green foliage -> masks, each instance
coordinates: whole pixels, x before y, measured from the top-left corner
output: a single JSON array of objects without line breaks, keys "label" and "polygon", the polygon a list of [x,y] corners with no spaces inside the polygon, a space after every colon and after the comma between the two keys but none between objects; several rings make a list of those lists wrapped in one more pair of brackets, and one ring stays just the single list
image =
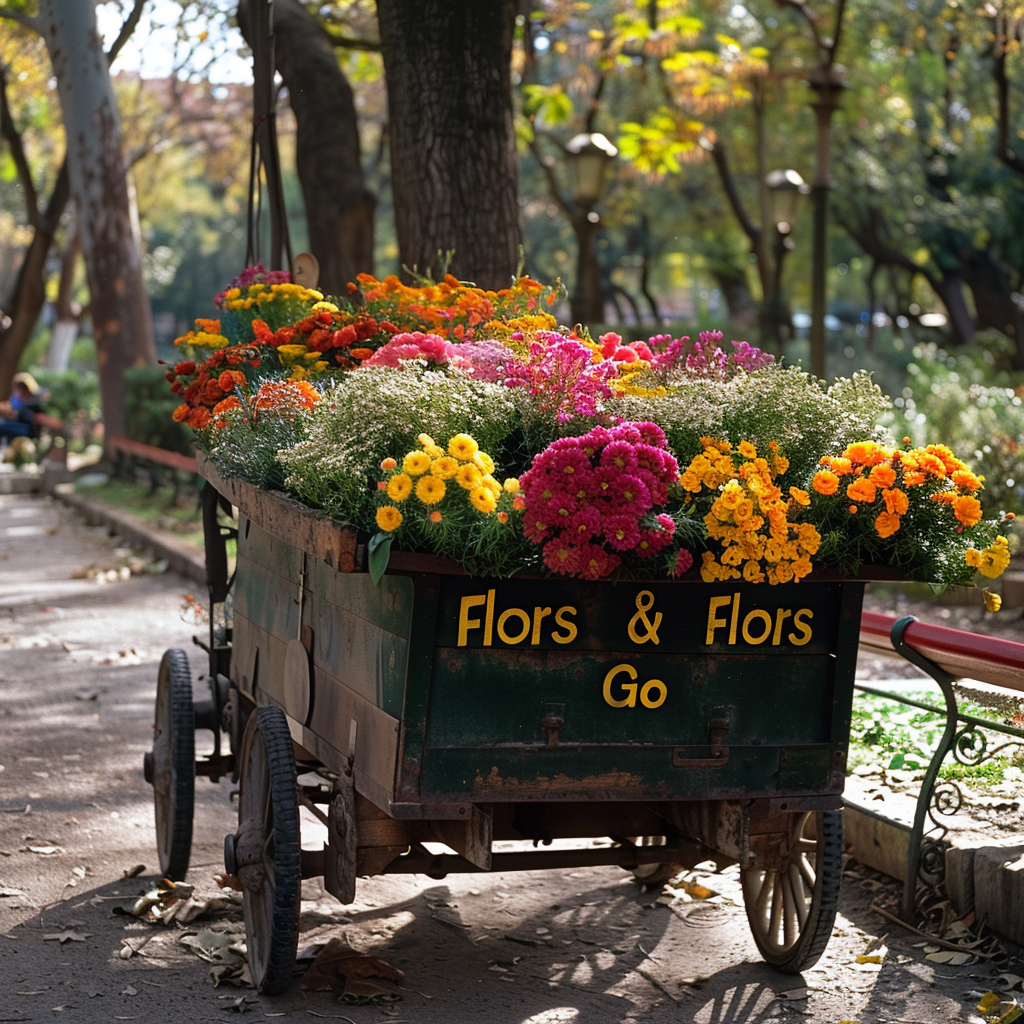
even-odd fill
[{"label": "green foliage", "polygon": [[[853,703],[850,745],[850,767],[867,765],[882,769],[917,771],[926,769],[939,744],[946,725],[945,715],[871,694],[857,694]],[[973,765],[964,765],[947,757],[939,773],[940,778],[956,780],[977,780],[992,784],[1003,781],[1005,770],[1010,763],[1009,758],[996,758]],[[961,713],[999,721],[992,710],[969,701],[960,701]],[[904,694],[908,700],[935,704],[936,693],[915,691]]]},{"label": "green foliage", "polygon": [[94,371],[58,371],[37,367],[30,371],[45,392],[44,412],[68,423],[81,414],[91,421],[97,421],[100,417],[100,402],[98,376]]},{"label": "green foliage", "polygon": [[158,365],[134,367],[126,371],[124,376],[125,392],[124,402],[125,414],[125,427],[129,438],[167,450],[191,455],[192,432],[183,425],[172,420],[172,412],[179,403],[177,397],[168,390],[164,367]]},{"label": "green foliage", "polygon": [[1009,342],[995,331],[979,336],[977,346],[968,350],[947,351],[934,344],[917,345],[907,371],[907,386],[898,404],[893,431],[902,431],[918,441],[941,441],[951,446],[985,478],[985,497],[990,505],[1024,517],[1024,375],[1014,375],[1004,370]]},{"label": "green foliage", "polygon": [[791,465],[785,481],[805,484],[822,453],[855,440],[876,436],[878,420],[889,401],[872,382],[869,373],[861,373],[848,380],[840,379],[826,391],[815,378],[798,368],[773,364],[750,374],[740,374],[728,381],[702,380],[681,381],[669,394],[638,397],[628,396],[611,401],[608,408],[625,419],[653,419],[661,426],[677,459],[684,466],[703,449],[699,437],[710,436],[736,444],[746,439],[762,450],[775,441]]}]

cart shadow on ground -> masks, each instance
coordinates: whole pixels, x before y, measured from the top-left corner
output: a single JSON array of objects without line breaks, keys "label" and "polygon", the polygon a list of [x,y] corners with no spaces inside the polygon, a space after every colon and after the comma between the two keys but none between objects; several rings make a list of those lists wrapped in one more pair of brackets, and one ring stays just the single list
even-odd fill
[{"label": "cart shadow on ground", "polygon": [[[86,890],[41,909],[0,937],[0,974],[6,979],[3,1021],[51,1020],[56,1009],[75,1010],[78,1020],[221,1019],[225,1010],[254,1011],[256,1015],[350,1020],[356,1024],[389,1020],[431,1024],[483,1021],[493,1024],[676,1024],[770,1024],[791,1020],[932,1021],[957,1019],[939,990],[987,988],[989,968],[961,969],[947,985],[907,937],[889,935],[889,952],[877,972],[863,973],[851,962],[868,937],[886,933],[869,906],[878,891],[847,883],[834,936],[822,962],[802,975],[780,975],[757,959],[741,904],[732,901],[729,872],[702,879],[719,885],[722,902],[693,901],[669,906],[657,901],[661,891],[642,888],[615,867],[576,870],[452,876],[439,882],[419,876],[379,876],[359,881],[356,903],[341,907],[314,879],[304,882],[299,945],[308,949],[340,936],[360,954],[381,960],[405,973],[399,1001],[347,1002],[342,994],[302,990],[300,968],[289,991],[277,998],[259,998],[251,988],[214,987],[210,966],[186,942],[206,929],[225,932],[234,942],[244,940],[240,906],[230,904],[186,924],[152,925],[126,914],[138,897],[157,886],[153,876],[126,878]],[[199,892],[216,893],[218,865],[205,856],[188,877]]]}]

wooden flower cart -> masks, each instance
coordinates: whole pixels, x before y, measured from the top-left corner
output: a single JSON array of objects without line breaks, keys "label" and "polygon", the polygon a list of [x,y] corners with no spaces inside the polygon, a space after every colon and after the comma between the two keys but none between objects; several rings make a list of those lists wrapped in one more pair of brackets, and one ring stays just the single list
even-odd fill
[{"label": "wooden flower cart", "polygon": [[[366,571],[364,547],[354,528],[326,520],[279,494],[223,479],[202,459],[210,600],[208,699],[196,701],[184,651],[167,651],[159,672],[153,752],[147,756],[147,777],[154,785],[161,870],[179,879],[189,866],[195,775],[234,775],[240,783],[238,828],[225,839],[226,866],[243,887],[249,961],[258,990],[274,994],[288,985],[296,959],[300,879],[317,875],[342,903],[353,902],[357,877],[392,872],[447,873],[615,864],[652,883],[706,860],[740,865],[746,909],[756,944],[767,962],[784,971],[796,972],[816,962],[829,939],[837,906],[843,845],[841,816],[863,581],[832,579],[777,586],[691,581],[590,582],[558,578],[480,579],[434,557],[395,552],[379,584]],[[326,827],[323,852],[300,850],[299,805],[307,806]],[[230,580],[218,512],[237,509],[237,563]],[[213,731],[214,753],[196,760],[195,730]],[[534,841],[526,852],[494,852],[495,841]],[[579,840],[578,849],[547,848],[555,840]]]}]

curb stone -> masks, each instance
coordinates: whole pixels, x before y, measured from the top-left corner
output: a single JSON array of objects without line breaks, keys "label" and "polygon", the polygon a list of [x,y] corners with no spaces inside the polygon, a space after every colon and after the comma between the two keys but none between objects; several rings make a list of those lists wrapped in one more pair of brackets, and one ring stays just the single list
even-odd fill
[{"label": "curb stone", "polygon": [[82,495],[58,486],[52,490],[53,497],[79,513],[92,525],[105,526],[113,533],[130,543],[153,553],[155,557],[168,563],[168,568],[191,581],[205,585],[206,579],[205,554],[198,546],[184,542],[170,533],[140,523],[130,515],[93,501]]}]

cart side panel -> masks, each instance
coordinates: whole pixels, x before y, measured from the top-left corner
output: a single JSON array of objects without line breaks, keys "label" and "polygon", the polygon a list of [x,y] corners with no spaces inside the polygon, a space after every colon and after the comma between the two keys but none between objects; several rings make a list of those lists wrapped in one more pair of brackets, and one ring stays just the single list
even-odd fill
[{"label": "cart side panel", "polygon": [[386,804],[394,795],[399,727],[409,652],[409,634],[413,603],[413,583],[408,577],[388,576],[375,586],[366,574],[343,573],[292,544],[245,521],[240,531],[236,583],[236,622],[233,664],[240,689],[254,701],[268,696],[281,705],[288,716],[293,736],[331,770],[340,771],[352,764],[357,788],[377,804]]},{"label": "cart side panel", "polygon": [[313,663],[395,719],[401,715],[409,653],[409,635],[413,606],[413,583],[408,577],[386,576],[376,586],[367,574],[342,574],[323,563],[313,563],[308,570],[305,621],[313,631]]},{"label": "cart side panel", "polygon": [[[850,639],[842,628],[845,584],[836,582],[769,587],[660,583],[587,584],[576,580],[487,582],[444,578],[438,604],[437,637],[424,742],[421,797],[424,801],[546,799],[704,799],[827,793],[835,790],[836,716],[848,717],[845,679],[837,686],[837,649]],[[843,658],[856,657],[856,637]]]}]

